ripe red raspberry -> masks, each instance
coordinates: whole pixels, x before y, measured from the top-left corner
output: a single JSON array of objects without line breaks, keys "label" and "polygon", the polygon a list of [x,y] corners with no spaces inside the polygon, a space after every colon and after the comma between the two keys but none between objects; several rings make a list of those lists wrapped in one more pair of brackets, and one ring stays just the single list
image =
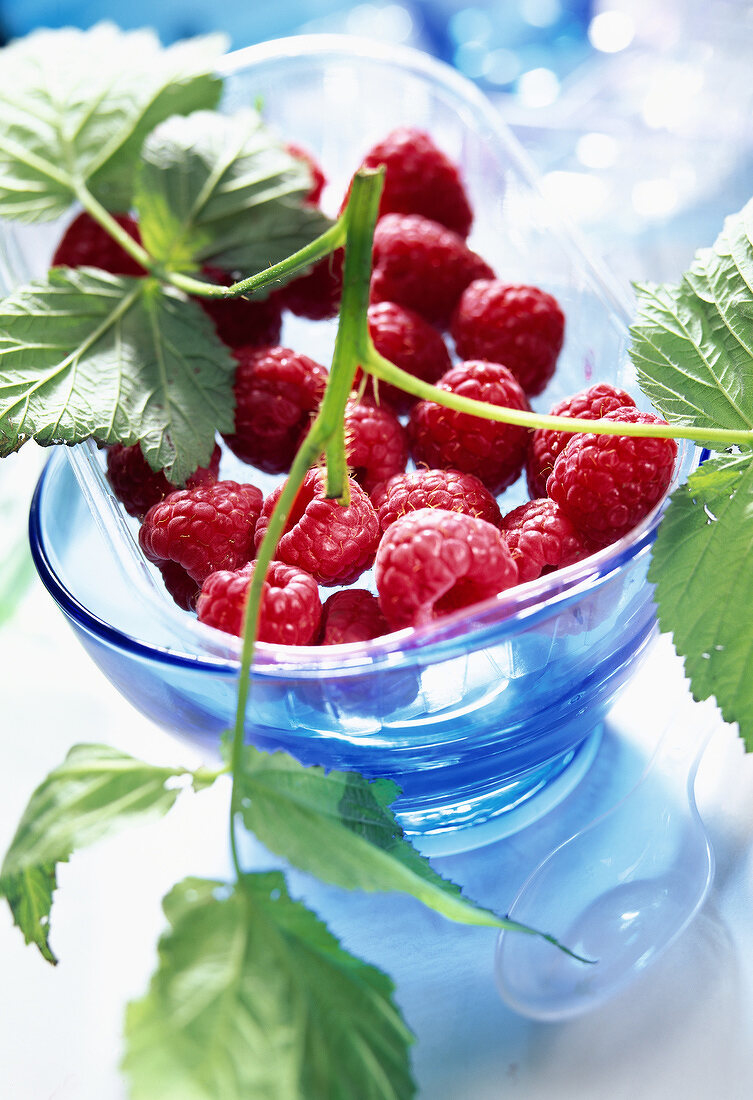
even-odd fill
[{"label": "ripe red raspberry", "polygon": [[[56,249],[51,266],[66,266],[71,267],[92,266],[116,275],[142,276],[146,274],[145,269],[127,254],[121,247],[85,210],[70,223]],[[142,243],[136,221],[127,214],[114,214],[115,221],[138,243]]]},{"label": "ripe red raspberry", "polygon": [[331,594],[323,605],[320,644],[325,645],[343,644],[366,641],[380,636],[389,632],[389,626],[380,609],[377,598],[371,593],[362,589],[345,589]]},{"label": "ripe red raspberry", "polygon": [[205,484],[193,489],[174,492],[150,508],[139,531],[139,541],[147,559],[159,565],[172,560],[182,567],[200,585],[210,573],[220,569],[238,569],[252,557],[254,529],[262,507],[262,493],[255,486],[227,480]]},{"label": "ripe red raspberry", "polygon": [[[427,133],[411,127],[399,127],[374,146],[362,161],[361,167],[372,169],[384,164],[386,170],[379,210],[380,216],[390,213],[419,214],[445,226],[464,238],[468,236],[473,219],[473,215],[458,168],[436,145]],[[347,194],[342,207],[347,204]]]},{"label": "ripe red raspberry", "polygon": [[408,459],[408,445],[406,432],[395,415],[387,405],[375,405],[367,401],[349,401],[345,413],[346,457],[353,477],[367,493],[371,493],[378,484],[405,470]]},{"label": "ripe red raspberry", "polygon": [[452,320],[451,330],[458,354],[464,359],[483,359],[504,364],[512,371],[529,397],[541,393],[553,375],[564,338],[565,317],[555,298],[537,287],[508,285],[499,280],[480,279],[473,282],[464,291]]},{"label": "ripe red raspberry", "polygon": [[278,294],[283,305],[297,316],[313,320],[325,320],[333,317],[338,313],[341,297],[344,254],[342,249],[338,249],[317,263],[305,274],[298,276],[282,287]]},{"label": "ripe red raspberry", "polygon": [[499,527],[502,519],[497,501],[479,479],[473,475],[455,470],[433,469],[421,469],[416,471],[395,476],[377,487],[371,496],[383,532],[404,514],[426,508],[436,508],[465,514],[479,518]]},{"label": "ripe red raspberry", "polygon": [[474,279],[494,279],[494,273],[481,257],[469,249],[458,234],[420,215],[389,214],[380,219],[375,229],[371,289],[371,301],[392,301],[415,311],[431,323],[446,328],[463,291]]},{"label": "ripe red raspberry", "polygon": [[[146,461],[138,444],[127,446],[116,444],[107,449],[107,466],[108,478],[116,496],[123,504],[127,512],[134,517],[142,518],[151,506],[178,488],[169,482],[162,471],[153,471]],[[185,487],[192,488],[209,481],[215,481],[218,475],[221,453],[219,446],[215,445],[208,466],[199,468],[187,479]]]},{"label": "ripe red raspberry", "polygon": [[470,606],[517,583],[517,568],[498,529],[485,521],[459,513],[435,509],[420,509],[397,520],[384,535],[376,555],[375,574],[381,609],[393,629],[423,625],[453,611]]},{"label": "ripe red raspberry", "polygon": [[[387,360],[418,379],[431,383],[436,382],[452,365],[447,347],[440,333],[418,314],[395,303],[386,301],[372,304],[368,310],[369,331],[376,350]],[[408,413],[417,400],[414,396],[385,382],[379,382],[377,390],[379,401],[385,400],[400,414]],[[361,377],[360,367],[356,377],[356,385]],[[374,388],[370,380],[368,392],[373,392]]]},{"label": "ripe red raspberry", "polygon": [[166,589],[177,605],[182,609],[194,612],[200,591],[200,586],[188,574],[183,567],[172,561],[167,561],[158,566]]},{"label": "ripe red raspberry", "polygon": [[[548,495],[556,501],[582,534],[599,547],[608,545],[626,534],[648,514],[664,495],[672,479],[677,450],[675,440],[589,434],[576,434],[558,456],[547,484]],[[666,423],[654,415],[631,408],[622,408],[605,416],[605,420],[628,423],[659,424]]]},{"label": "ripe red raspberry", "polygon": [[327,181],[324,173],[320,166],[309,151],[295,143],[290,142],[285,145],[286,151],[292,156],[304,163],[311,173],[312,181],[312,186],[305,200],[306,205],[318,206],[322,192]]},{"label": "ripe red raspberry", "polygon": [[241,348],[234,350],[237,364],[234,386],[236,404],[234,432],[223,437],[229,447],[241,460],[270,473],[286,472],[289,468],[303,433],[319,406],[326,386],[327,371],[308,357],[283,347],[264,347],[259,349]]},{"label": "ripe red raspberry", "polygon": [[[356,482],[350,479],[351,503],[345,507],[327,498],[324,470],[314,469],[307,474],[296,499],[285,532],[277,545],[276,558],[306,570],[321,584],[326,586],[350,584],[372,564],[380,534],[378,519],[367,495]],[[267,498],[256,526],[255,541],[257,551],[266,532],[273,509],[282,490],[280,485]]]},{"label": "ripe red raspberry", "polygon": [[[300,569],[279,561],[271,561],[266,575],[261,599],[257,637],[259,641],[289,645],[310,645],[318,631],[322,609],[317,585],[313,577]],[[243,634],[243,621],[248,594],[256,563],[252,561],[237,571],[222,570],[210,574],[203,583],[196,607],[199,621],[239,637]]]},{"label": "ripe red raspberry", "polygon": [[[282,314],[279,293],[272,293],[264,300],[250,300],[239,298],[224,300],[196,299],[214,323],[217,335],[229,348],[258,347],[277,344],[280,338],[282,322]],[[234,281],[231,275],[216,267],[205,265],[201,270],[208,282],[229,287]]]},{"label": "ripe red raspberry", "polygon": [[[526,470],[529,495],[534,499],[546,496],[546,482],[553,469],[556,457],[573,437],[573,433],[546,429],[536,429],[532,434],[526,460]],[[592,420],[601,418],[621,407],[636,407],[633,398],[625,391],[617,389],[607,383],[599,383],[558,403],[551,410],[551,415]]]},{"label": "ripe red raspberry", "polygon": [[508,513],[502,520],[502,534],[517,565],[519,582],[523,583],[535,579],[540,575],[574,563],[588,556],[593,550],[557,504],[548,497],[527,502]]},{"label": "ripe red raspberry", "polygon": [[[515,481],[522,470],[528,444],[528,432],[526,428],[483,419],[470,414],[461,413],[429,401],[421,401],[413,409],[409,424],[409,436],[413,456],[417,464],[458,470],[476,475],[493,494],[497,494]],[[437,385],[440,389],[495,405],[521,410],[529,409],[527,400],[518,382],[507,368],[499,364],[471,360],[446,373]]]}]

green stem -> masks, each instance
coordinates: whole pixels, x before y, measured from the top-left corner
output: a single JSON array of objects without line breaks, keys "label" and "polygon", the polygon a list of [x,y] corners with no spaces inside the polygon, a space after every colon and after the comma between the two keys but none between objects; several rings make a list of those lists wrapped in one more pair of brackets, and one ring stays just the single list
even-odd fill
[{"label": "green stem", "polygon": [[91,216],[99,224],[111,235],[126,253],[149,272],[156,274],[162,274],[150,255],[116,220],[99,202],[89,191],[83,183],[76,188],[76,196],[84,208]]},{"label": "green stem", "polygon": [[177,272],[166,272],[163,277],[173,285],[187,293],[207,298],[216,298],[227,299],[252,294],[282,279],[287,278],[306,269],[344,245],[346,234],[344,213],[333,225],[317,238],[282,261],[256,274],[229,286],[220,286]]},{"label": "green stem", "polygon": [[[295,457],[289,474],[273,510],[267,530],[258,551],[244,615],[238,691],[231,752],[232,787],[230,813],[230,839],[233,862],[239,882],[243,874],[238,852],[235,825],[240,807],[240,776],[243,764],[245,717],[250,688],[250,677],[258,632],[260,610],[265,578],[301,486],[309,470],[324,452],[327,458],[328,476],[327,493],[347,503],[348,486],[343,427],[344,412],[358,364],[357,348],[368,335],[366,313],[368,298],[373,232],[381,193],[383,172],[358,173],[354,179],[347,209],[340,221],[346,244],[342,302],[333,362],[319,412]],[[335,470],[330,474],[330,460]]]},{"label": "green stem", "polygon": [[235,823],[240,807],[240,789],[239,778],[243,764],[242,757],[244,741],[245,717],[250,688],[250,672],[258,636],[259,618],[264,583],[270,562],[274,559],[277,545],[284,531],[291,510],[307,472],[321,453],[324,439],[318,417],[295,457],[288,477],[271,515],[268,528],[257,555],[244,614],[239,679],[231,753],[231,770],[233,778],[230,812],[230,839],[233,862],[239,881],[243,874],[237,850]]},{"label": "green stem", "polygon": [[329,438],[325,451],[327,474],[327,497],[348,503],[349,497],[345,446],[344,419],[347,402],[351,395],[356,371],[359,364],[358,351],[369,340],[367,315],[372,258],[373,238],[383,183],[384,170],[360,171],[354,178],[346,213],[347,248],[345,256],[340,313],[327,396],[321,410],[322,421]]},{"label": "green stem", "polygon": [[454,410],[486,419],[535,429],[540,428],[574,433],[579,432],[625,436],[682,439],[724,447],[733,446],[753,446],[753,430],[742,430],[687,426],[672,424],[632,424],[601,419],[593,420],[555,416],[493,405],[444,390],[423,381],[400,369],[380,355],[369,338],[367,346],[360,351],[362,367],[376,377],[420,398],[426,399]]}]

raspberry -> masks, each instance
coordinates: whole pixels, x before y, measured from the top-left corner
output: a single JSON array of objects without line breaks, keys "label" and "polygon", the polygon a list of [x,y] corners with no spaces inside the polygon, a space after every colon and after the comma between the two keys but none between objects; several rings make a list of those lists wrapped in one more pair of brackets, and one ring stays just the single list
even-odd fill
[{"label": "raspberry", "polygon": [[[285,532],[277,545],[276,558],[309,571],[319,583],[326,586],[349,584],[372,564],[380,533],[378,520],[367,495],[354,480],[350,480],[351,503],[345,507],[327,498],[324,471],[315,468],[307,474],[296,499]],[[266,532],[271,514],[283,487],[279,486],[267,498],[256,527],[255,541],[257,550]]]},{"label": "raspberry", "polygon": [[[289,645],[310,645],[318,630],[322,610],[317,584],[311,576],[302,570],[279,561],[271,561],[263,585],[257,637],[259,641]],[[210,574],[203,583],[197,606],[198,620],[218,629],[240,637],[242,633],[245,608],[256,563],[252,561],[237,571],[222,570]]]},{"label": "raspberry", "polygon": [[[460,413],[429,401],[421,401],[414,407],[409,424],[409,437],[415,461],[431,467],[454,469],[477,476],[493,494],[497,494],[517,479],[524,463],[528,444],[528,432],[526,428],[483,419],[470,414]],[[437,385],[440,389],[500,406],[523,410],[529,409],[528,402],[518,382],[507,368],[499,364],[471,360],[446,373]]]},{"label": "raspberry", "polygon": [[397,475],[377,487],[371,496],[383,532],[404,514],[426,508],[436,508],[470,515],[484,520],[499,528],[502,519],[499,507],[494,497],[475,475],[454,470],[432,469],[422,469],[414,472]]},{"label": "raspberry", "polygon": [[324,645],[345,644],[370,640],[389,632],[389,626],[380,609],[377,598],[371,593],[362,589],[351,589],[333,592],[323,604],[320,644]]},{"label": "raspberry", "polygon": [[[671,483],[677,452],[675,440],[589,434],[576,434],[558,456],[547,482],[548,495],[556,501],[582,534],[602,548],[622,537],[644,518],[661,499]],[[603,418],[610,421],[647,424],[665,424],[660,418],[633,408],[621,408]]]},{"label": "raspberry", "polygon": [[[115,494],[130,515],[141,519],[151,506],[176,490],[176,486],[169,482],[162,471],[153,471],[146,461],[138,444],[127,446],[116,444],[107,449],[107,466],[108,478]],[[194,488],[205,482],[217,480],[221,454],[219,446],[215,445],[208,466],[199,468],[186,481],[186,488]]]},{"label": "raspberry", "polygon": [[338,249],[314,265],[307,273],[292,280],[278,291],[282,304],[297,316],[313,320],[324,320],[334,317],[338,312],[341,296],[344,253],[342,249]]},{"label": "raspberry", "polygon": [[494,279],[494,273],[481,257],[470,250],[458,234],[420,215],[386,214],[377,224],[374,235],[373,268],[371,287],[371,301],[391,301],[415,311],[427,321],[440,327],[447,327],[463,290],[475,279]]},{"label": "raspberry", "polygon": [[231,450],[243,461],[271,473],[286,472],[289,468],[304,430],[321,402],[328,374],[324,368],[307,357],[283,347],[264,347],[259,349],[241,348],[234,350],[237,364],[234,386],[236,404],[234,432],[223,437]]},{"label": "raspberry", "polygon": [[422,509],[401,517],[388,529],[381,542],[376,557],[375,574],[381,609],[393,629],[426,624],[443,615],[471,605],[515,584],[517,580],[517,568],[499,531],[486,521],[464,514],[436,509]]},{"label": "raspberry", "polygon": [[[418,314],[394,303],[385,301],[372,304],[368,311],[369,331],[376,350],[385,358],[398,367],[417,378],[430,383],[436,382],[452,365],[448,350],[441,334]],[[378,382],[378,401],[386,400],[398,413],[408,413],[416,401],[415,397],[396,387],[384,382]],[[356,385],[361,377],[360,367],[356,377]]]},{"label": "raspberry", "polygon": [[408,446],[406,432],[393,412],[385,405],[375,405],[367,401],[358,402],[352,401],[347,404],[345,415],[346,455],[352,476],[368,494],[381,482],[405,470],[408,459]]},{"label": "raspberry", "polygon": [[484,359],[505,364],[517,378],[528,397],[540,394],[553,375],[564,337],[565,318],[555,298],[537,287],[507,285],[500,281],[480,279],[470,284],[463,293],[452,321],[451,329],[457,352],[463,359]]},{"label": "raspberry", "polygon": [[[386,169],[379,213],[419,214],[445,226],[463,238],[467,238],[473,219],[473,215],[458,168],[435,144],[427,133],[410,127],[399,127],[374,146],[362,161],[361,167],[373,169],[383,164]],[[347,204],[347,195],[342,206]]]},{"label": "raspberry", "polygon": [[252,557],[254,528],[262,507],[262,494],[256,486],[228,481],[220,481],[173,493],[149,509],[139,532],[139,541],[147,559],[159,565],[172,560],[182,567],[200,585],[210,573],[220,569],[238,569]]},{"label": "raspberry", "polygon": [[[553,469],[556,457],[572,439],[574,433],[545,429],[536,429],[532,435],[526,460],[526,471],[529,494],[534,499],[546,496],[546,482]],[[551,410],[551,415],[597,420],[623,406],[635,407],[634,399],[625,391],[616,389],[607,383],[599,383],[556,404]]]},{"label": "raspberry", "polygon": [[295,143],[286,143],[285,148],[290,155],[303,162],[310,171],[312,179],[312,186],[304,201],[308,205],[317,206],[320,201],[322,192],[327,181],[326,177],[319,164],[307,150]]},{"label": "raspberry", "polygon": [[[278,344],[280,338],[282,322],[282,314],[279,293],[272,293],[264,300],[248,300],[240,297],[226,300],[196,299],[212,320],[219,338],[230,348],[255,347]],[[204,265],[201,272],[209,282],[229,287],[234,280],[228,273],[216,267]]]},{"label": "raspberry", "polygon": [[176,604],[184,610],[189,611],[195,610],[201,587],[188,574],[183,567],[172,561],[167,561],[158,566],[166,589]]},{"label": "raspberry", "polygon": [[[71,267],[92,266],[116,275],[142,276],[146,274],[145,269],[127,254],[114,239],[85,210],[70,223],[56,249],[51,266],[66,266]],[[127,214],[113,214],[114,219],[137,243],[141,243],[137,222]]]},{"label": "raspberry", "polygon": [[591,547],[556,503],[552,499],[544,498],[527,502],[508,513],[502,520],[502,534],[516,563],[520,583],[535,579],[540,575],[581,560],[592,552]]}]

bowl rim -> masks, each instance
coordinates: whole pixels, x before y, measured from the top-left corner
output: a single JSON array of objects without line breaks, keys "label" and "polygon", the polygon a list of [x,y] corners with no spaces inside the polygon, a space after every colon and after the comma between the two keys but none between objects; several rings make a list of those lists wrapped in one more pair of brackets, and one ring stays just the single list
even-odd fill
[{"label": "bowl rim", "polygon": [[[286,646],[258,641],[252,667],[255,672],[284,676],[317,675],[325,671],[358,672],[379,666],[396,667],[410,654],[472,633],[494,629],[496,641],[550,613],[561,604],[604,582],[651,546],[670,491],[639,525],[617,542],[572,565],[495,595],[475,605],[470,616],[464,608],[422,627],[408,628],[365,642],[346,643],[333,646]],[[275,39],[230,52],[221,59],[217,72],[229,77],[249,68],[290,58],[339,56],[350,61],[355,57],[396,66],[446,86],[460,105],[467,104],[484,122],[529,187],[544,201],[533,164],[485,95],[473,83],[449,65],[416,49],[343,34],[308,34]],[[100,618],[80,602],[58,574],[45,542],[43,515],[49,475],[57,456],[53,454],[40,477],[31,503],[29,533],[33,559],[44,585],[63,610],[80,626],[117,648],[174,665],[238,674],[242,641],[189,618],[194,652],[189,652],[185,630],[176,641],[183,649],[146,642]],[[630,314],[629,300],[608,271],[582,246],[566,221],[558,213],[549,229],[558,237],[562,246],[577,257],[578,266],[589,275],[602,297],[607,300],[613,319],[627,330]],[[678,455],[672,489],[688,465],[688,444]]]},{"label": "bowl rim", "polygon": [[[642,522],[621,540],[572,565],[504,591],[475,605],[470,616],[463,608],[421,627],[402,629],[369,641],[325,646],[290,646],[261,642],[256,643],[252,672],[283,677],[314,675],[336,671],[343,674],[375,671],[379,667],[396,669],[419,652],[427,655],[431,647],[459,641],[477,631],[494,632],[495,644],[542,619],[604,583],[649,550],[668,500],[668,494]],[[220,639],[227,653],[193,652],[145,641],[101,618],[79,600],[58,574],[46,543],[43,517],[49,480],[56,462],[65,461],[58,448],[47,462],[36,485],[29,514],[29,540],[33,560],[41,580],[60,608],[80,627],[118,649],[176,667],[186,667],[238,675],[242,641],[189,618],[200,644],[202,633]],[[681,464],[678,456],[677,482]]]}]

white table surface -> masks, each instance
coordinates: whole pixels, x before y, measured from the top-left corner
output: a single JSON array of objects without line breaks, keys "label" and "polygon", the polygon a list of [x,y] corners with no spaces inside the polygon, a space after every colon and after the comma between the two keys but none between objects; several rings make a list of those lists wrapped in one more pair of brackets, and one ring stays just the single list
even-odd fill
[{"label": "white table surface", "polygon": [[[417,1039],[412,1055],[420,1096],[430,1100],[483,1100],[512,1096],[524,1100],[620,1100],[638,1095],[643,1100],[749,1100],[753,1092],[753,756],[745,757],[735,735],[705,703],[705,717],[716,729],[697,778],[698,801],[716,852],[717,872],[709,899],[686,933],[636,984],[597,1012],[561,1024],[541,1024],[516,1015],[498,997],[493,978],[494,932],[455,927],[409,899],[344,893],[291,872],[290,891],[305,898],[353,950],[389,971],[397,982],[397,998]],[[155,944],[163,925],[160,897],[185,874],[220,876],[227,872],[227,783],[197,796],[183,797],[165,820],[122,833],[80,853],[59,868],[59,887],[53,908],[51,941],[60,961],[55,969],[24,943],[5,905],[0,906],[1,1009],[0,1030],[1,1095],[11,1100],[125,1100],[128,1091],[118,1069],[125,1002],[144,993],[155,959]],[[39,582],[33,583],[12,621],[0,629],[3,716],[0,782],[0,850],[6,848],[31,791],[76,741],[103,740],[154,762],[197,764],[196,753],[156,728],[122,700],[84,653]],[[689,706],[680,664],[662,637],[614,709],[595,763],[560,809],[514,837],[468,855],[437,861],[438,868],[462,883],[476,898],[505,912],[531,868],[545,852],[619,798],[636,780],[665,722]],[[264,851],[250,848],[249,858],[257,869],[272,863]]]}]

